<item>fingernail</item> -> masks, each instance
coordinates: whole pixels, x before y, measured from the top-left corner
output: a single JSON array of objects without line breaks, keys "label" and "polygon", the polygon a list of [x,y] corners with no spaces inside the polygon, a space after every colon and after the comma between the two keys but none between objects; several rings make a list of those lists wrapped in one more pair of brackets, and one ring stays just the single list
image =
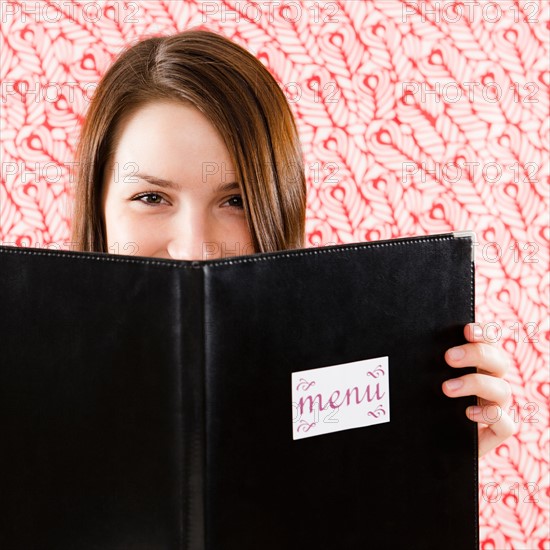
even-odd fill
[{"label": "fingernail", "polygon": [[474,325],[473,328],[473,334],[474,338],[478,339],[483,337],[483,332],[482,328],[478,325]]},{"label": "fingernail", "polygon": [[463,386],[463,380],[459,379],[452,379],[445,382],[448,389],[452,390],[456,390]]},{"label": "fingernail", "polygon": [[478,406],[472,406],[468,408],[470,416],[474,416],[480,414],[482,411],[482,407]]},{"label": "fingernail", "polygon": [[463,358],[465,356],[465,352],[463,348],[458,347],[454,347],[449,350],[449,357],[454,360],[458,360]]}]

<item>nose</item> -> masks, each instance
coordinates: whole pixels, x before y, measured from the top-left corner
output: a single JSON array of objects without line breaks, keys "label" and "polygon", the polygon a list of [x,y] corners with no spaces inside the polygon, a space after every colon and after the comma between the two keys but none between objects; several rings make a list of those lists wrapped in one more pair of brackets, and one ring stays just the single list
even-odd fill
[{"label": "nose", "polygon": [[167,253],[170,259],[193,261],[205,259],[205,253],[211,243],[209,227],[206,221],[198,218],[197,216],[190,216],[187,220],[174,226],[170,231],[166,248]]}]

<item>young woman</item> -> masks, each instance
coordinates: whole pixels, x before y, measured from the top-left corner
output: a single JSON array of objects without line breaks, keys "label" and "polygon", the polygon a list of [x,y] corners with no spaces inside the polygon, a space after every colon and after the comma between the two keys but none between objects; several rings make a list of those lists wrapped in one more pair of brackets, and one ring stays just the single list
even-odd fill
[{"label": "young woman", "polygon": [[[306,190],[302,155],[297,130],[284,94],[266,68],[252,55],[231,41],[209,31],[193,30],[174,35],[144,39],[122,53],[102,78],[90,105],[76,154],[79,163],[72,239],[81,251],[110,252],[163,258],[193,260],[304,247]],[[504,410],[511,396],[510,385],[502,379],[510,361],[500,348],[484,340],[482,327],[471,324],[463,327],[467,343],[446,351],[445,360],[451,367],[477,366],[478,372],[447,380],[441,389],[449,398],[476,394],[480,407],[468,407],[466,413],[471,420],[480,423],[479,436],[480,456],[497,446],[515,431],[512,420]]]}]

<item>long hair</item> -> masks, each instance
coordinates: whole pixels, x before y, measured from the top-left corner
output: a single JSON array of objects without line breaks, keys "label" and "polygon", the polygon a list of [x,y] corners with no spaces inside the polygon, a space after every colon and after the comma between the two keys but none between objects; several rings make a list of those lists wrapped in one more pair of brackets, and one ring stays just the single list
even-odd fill
[{"label": "long hair", "polygon": [[124,50],[109,68],[98,84],[86,115],[76,150],[77,172],[72,227],[72,240],[79,251],[108,252],[104,219],[100,200],[106,167],[115,152],[118,131],[122,121],[148,103],[163,100],[177,100],[196,107],[207,117],[222,137],[235,168],[237,180],[241,188],[245,215],[255,252],[265,252],[304,247],[306,190],[302,151],[295,122],[284,94],[273,77],[261,62],[239,45],[213,32],[193,29],[173,35],[149,37]]}]

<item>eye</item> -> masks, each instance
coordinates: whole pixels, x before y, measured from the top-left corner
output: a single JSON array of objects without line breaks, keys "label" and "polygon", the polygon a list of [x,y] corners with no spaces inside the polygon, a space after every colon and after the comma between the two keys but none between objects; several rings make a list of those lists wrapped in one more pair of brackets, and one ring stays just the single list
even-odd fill
[{"label": "eye", "polygon": [[[150,206],[160,205],[164,199],[160,194],[152,192],[148,193],[143,193],[132,198],[133,201],[138,201]],[[149,199],[151,200],[141,200],[145,198]]]},{"label": "eye", "polygon": [[228,200],[223,203],[224,205],[228,204],[228,206],[234,208],[243,209],[243,201],[241,195],[235,195],[231,197]]}]

